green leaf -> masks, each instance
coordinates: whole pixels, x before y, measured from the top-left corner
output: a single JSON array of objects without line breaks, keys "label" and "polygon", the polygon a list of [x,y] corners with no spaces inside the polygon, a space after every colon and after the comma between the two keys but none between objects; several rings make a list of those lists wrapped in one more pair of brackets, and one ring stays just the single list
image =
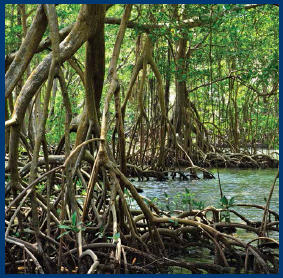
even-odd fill
[{"label": "green leaf", "polygon": [[72,228],[69,226],[62,224],[58,225],[58,227],[62,229],[67,229],[71,230]]},{"label": "green leaf", "polygon": [[63,236],[69,233],[71,231],[65,231],[65,232],[58,236],[57,239],[61,238]]},{"label": "green leaf", "polygon": [[15,237],[20,237],[20,233],[18,232],[17,232],[13,234]]},{"label": "green leaf", "polygon": [[76,212],[74,212],[71,217],[72,225],[75,226],[76,224],[76,216],[77,218]]},{"label": "green leaf", "polygon": [[232,206],[234,204],[235,200],[235,196],[234,196],[230,199],[229,204],[229,206]]},{"label": "green leaf", "polygon": [[120,238],[120,233],[119,232],[114,235],[114,239],[116,240]]},{"label": "green leaf", "polygon": [[222,204],[226,206],[227,204],[228,206],[228,201],[226,197],[227,196],[223,196],[220,200]]},{"label": "green leaf", "polygon": [[120,237],[120,233],[119,232],[114,235],[115,236],[110,237],[110,236],[106,238],[111,239],[118,240]]}]

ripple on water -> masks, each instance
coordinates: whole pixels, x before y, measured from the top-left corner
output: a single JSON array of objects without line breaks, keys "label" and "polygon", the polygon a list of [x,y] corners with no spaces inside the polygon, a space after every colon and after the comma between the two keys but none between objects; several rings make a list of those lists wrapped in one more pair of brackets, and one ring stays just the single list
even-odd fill
[{"label": "ripple on water", "polygon": [[[235,203],[239,203],[265,205],[265,198],[268,198],[269,192],[277,172],[277,169],[267,169],[263,170],[247,169],[219,169],[220,181],[224,195],[229,198],[235,195]],[[174,200],[174,197],[179,193],[184,193],[186,188],[190,190],[190,192],[195,194],[194,197],[198,200],[205,201],[206,206],[211,205],[218,206],[220,197],[216,168],[210,171],[215,175],[216,179],[208,180],[181,181],[177,179],[164,182],[159,182],[152,180],[141,182],[134,182],[134,184],[141,187],[144,191],[142,195],[152,199],[157,196],[159,202],[164,203],[166,202],[165,192],[170,196],[170,200]],[[261,221],[263,215],[262,211],[254,208],[234,207],[234,209],[250,220],[255,221]],[[279,213],[279,179],[277,179],[270,205],[271,209]],[[236,217],[233,221],[241,221]]]}]

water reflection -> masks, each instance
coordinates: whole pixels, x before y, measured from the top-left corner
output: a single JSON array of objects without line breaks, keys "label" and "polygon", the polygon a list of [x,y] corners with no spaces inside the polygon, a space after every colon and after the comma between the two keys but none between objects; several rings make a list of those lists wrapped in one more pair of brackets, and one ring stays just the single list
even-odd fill
[{"label": "water reflection", "polygon": [[[219,174],[223,192],[228,199],[235,195],[235,203],[265,205],[265,200],[268,196],[278,169],[267,169],[263,170],[247,169],[219,169]],[[142,195],[151,199],[157,197],[159,202],[164,204],[167,202],[164,193],[165,192],[170,196],[169,199],[171,202],[178,193],[184,193],[186,188],[190,190],[190,192],[195,194],[193,197],[200,201],[205,201],[205,205],[219,206],[220,193],[219,188],[216,169],[212,169],[211,172],[215,175],[216,179],[208,180],[203,180],[181,181],[178,179],[161,182],[153,180],[141,182],[133,182],[136,186],[141,187],[144,191]],[[263,211],[255,208],[235,207],[234,209],[245,216],[248,219],[254,221],[261,221],[263,215]],[[271,209],[278,213],[279,213],[279,179],[277,179],[270,206]],[[231,215],[231,220],[237,222],[242,222],[238,217]],[[277,236],[274,237],[278,240]]]}]

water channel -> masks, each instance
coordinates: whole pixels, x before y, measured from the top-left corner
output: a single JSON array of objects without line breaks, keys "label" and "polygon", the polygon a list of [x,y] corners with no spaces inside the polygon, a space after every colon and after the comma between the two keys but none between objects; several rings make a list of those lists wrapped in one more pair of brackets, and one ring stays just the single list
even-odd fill
[{"label": "water channel", "polygon": [[[173,181],[169,175],[169,180],[165,181],[157,181],[152,178],[148,181],[144,181],[140,182],[135,179],[130,180],[135,186],[142,189],[141,195],[151,200],[160,208],[166,209],[166,205],[170,202],[170,211],[186,209],[180,196],[188,189],[195,200],[204,202],[204,207],[213,206],[220,209],[220,196],[219,183],[217,169],[209,169],[214,175],[216,179],[204,179],[181,181],[178,176]],[[273,183],[278,170],[276,169],[219,169],[219,175],[223,193],[228,199],[235,197],[235,204],[254,204],[264,206],[269,195],[271,187]],[[213,256],[208,249],[196,248],[190,248],[186,255],[182,254],[173,258],[192,262],[213,263]],[[242,215],[247,219],[251,221],[262,221],[263,214],[263,210],[251,207],[240,207],[234,206],[231,208]],[[270,209],[279,213],[279,179],[277,179],[270,204]],[[258,238],[256,234],[242,229],[237,228],[237,232],[232,235],[248,243],[252,239]],[[178,274],[191,273],[181,267],[173,267],[171,273]],[[241,219],[233,214],[231,214],[231,222],[238,223],[244,223]],[[279,242],[279,232],[271,231],[268,235]],[[132,209],[139,209],[138,205],[132,201],[133,199],[128,197],[128,203]],[[198,177],[202,177],[202,173],[198,173]],[[252,245],[257,244],[254,241]]]},{"label": "water channel", "polygon": [[[215,175],[216,179],[204,180],[194,180],[182,181],[177,177],[173,180],[158,182],[153,179],[141,182],[133,181],[134,185],[143,189],[142,195],[154,201],[157,205],[165,207],[170,202],[170,209],[182,209],[182,203],[180,197],[181,194],[186,192],[184,188],[187,188],[196,200],[205,202],[203,206],[214,206],[219,208],[220,202],[220,193],[218,179],[217,169],[209,169]],[[268,197],[270,190],[278,169],[267,169],[263,170],[247,169],[219,169],[219,173],[220,181],[224,195],[229,199],[235,196],[235,203],[250,204],[255,204],[264,206]],[[249,220],[254,221],[261,221],[263,216],[263,211],[255,208],[239,207],[232,208],[244,216]],[[181,259],[188,261],[210,262],[212,258],[206,250],[191,250],[191,256],[182,256]],[[277,179],[271,201],[270,208],[279,214],[279,179]],[[239,229],[234,236],[246,242],[257,237],[256,234]],[[243,223],[242,220],[231,213],[231,222]],[[279,232],[270,232],[269,236],[279,241]],[[187,273],[182,269],[174,269],[172,273]],[[168,198],[165,197],[167,193]]]}]

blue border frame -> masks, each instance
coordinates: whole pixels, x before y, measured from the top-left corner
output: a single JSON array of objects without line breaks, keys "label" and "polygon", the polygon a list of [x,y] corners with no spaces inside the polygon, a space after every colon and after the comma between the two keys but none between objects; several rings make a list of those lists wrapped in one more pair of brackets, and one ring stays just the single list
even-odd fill
[{"label": "blue border frame", "polygon": [[[1,269],[0,273],[5,275],[5,264],[4,266],[5,258],[5,250],[4,252],[5,247],[4,240],[2,244],[2,250],[1,255],[3,255],[3,264],[1,264]],[[4,42],[2,38],[2,44],[1,44],[3,56],[5,55],[5,38],[4,33],[5,35],[4,23],[1,29],[2,37],[4,40]],[[1,115],[4,123],[5,115],[5,102],[1,102]],[[172,4],[172,1],[152,1],[151,4]],[[4,88],[5,81],[4,77],[5,75],[5,71],[4,66],[1,67],[2,77],[2,88]],[[37,1],[29,1],[25,2],[21,1],[17,1],[17,2],[13,2],[19,4],[21,3],[36,4],[41,4]],[[211,1],[204,1],[196,4],[215,4],[215,2]],[[77,4],[70,1],[61,1],[60,4]],[[5,5],[2,11],[1,8],[1,14],[3,15],[3,19],[5,19]],[[5,142],[2,146],[1,152],[5,155]],[[5,131],[3,127],[2,133],[2,137],[5,141]],[[192,2],[182,1],[182,3],[189,4],[194,4],[197,2]],[[245,4],[249,1],[240,1],[236,4]],[[150,3],[147,1],[141,1],[143,2],[138,1],[139,4],[143,4]],[[115,1],[107,1],[106,4],[115,4]],[[279,120],[279,130],[282,129],[283,123],[281,125]],[[3,228],[2,233],[2,239],[5,235],[5,231]],[[225,1],[220,3],[224,4],[233,4]],[[266,3],[266,1],[258,1],[255,3]],[[2,169],[6,168],[5,167],[5,163],[3,160]],[[138,277],[145,274],[138,274],[133,277]],[[282,13],[279,7],[279,18]],[[53,274],[57,276],[61,276],[64,274]],[[3,4],[9,4],[14,3],[12,2],[8,2]],[[280,108],[282,103],[279,97]],[[207,274],[216,276],[220,274]],[[280,31],[282,26],[279,21]],[[5,220],[5,212],[3,212],[4,218]],[[280,65],[282,66],[283,62],[281,61]],[[125,274],[116,274],[120,276]],[[180,274],[173,274],[178,276],[182,274]],[[83,2],[86,3],[94,3],[92,2]],[[50,3],[49,1],[43,3]],[[280,46],[282,42],[280,39]],[[101,3],[100,1],[95,3]],[[160,275],[166,275],[165,273]],[[247,275],[246,273],[241,275]],[[9,274],[12,275],[17,275],[15,274]],[[232,275],[237,275],[235,274],[229,274]],[[78,275],[83,275],[82,273]],[[280,265],[281,268],[281,262]],[[50,2],[53,3],[55,2]],[[101,2],[104,3],[106,2]],[[4,180],[3,183],[4,185]],[[4,187],[3,190],[4,192]],[[129,274],[132,275],[134,274]]]}]

